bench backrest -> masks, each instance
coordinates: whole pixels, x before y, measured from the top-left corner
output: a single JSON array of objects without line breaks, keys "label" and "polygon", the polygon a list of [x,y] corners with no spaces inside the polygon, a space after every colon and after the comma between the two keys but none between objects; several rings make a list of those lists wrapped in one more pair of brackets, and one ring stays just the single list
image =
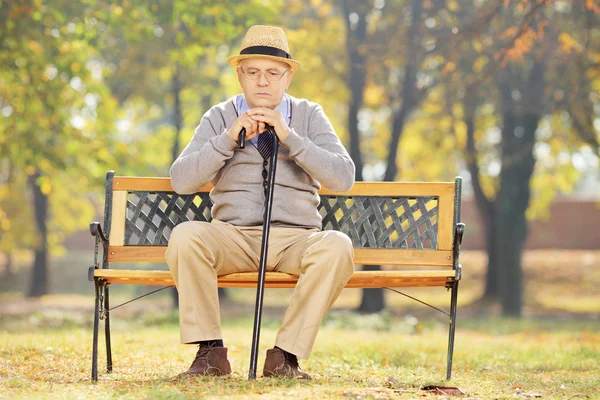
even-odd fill
[{"label": "bench backrest", "polygon": [[[414,266],[454,266],[453,239],[455,224],[460,222],[461,178],[457,177],[455,182],[423,183],[391,182],[357,182],[350,191],[341,193],[322,189],[319,193],[321,200],[318,208],[323,217],[323,229],[331,229],[344,232],[352,239],[355,250],[355,264],[409,265]],[[169,178],[156,178],[115,176],[112,170],[107,173],[104,231],[109,238],[108,261],[113,262],[165,261],[164,254],[172,229],[179,223],[192,220],[211,221],[211,202],[209,196],[212,185],[208,184],[192,195],[179,195],[174,192]]]}]

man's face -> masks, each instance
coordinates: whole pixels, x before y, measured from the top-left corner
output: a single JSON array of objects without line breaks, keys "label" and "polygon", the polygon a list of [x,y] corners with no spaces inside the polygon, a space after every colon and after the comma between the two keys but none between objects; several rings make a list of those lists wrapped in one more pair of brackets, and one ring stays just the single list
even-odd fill
[{"label": "man's face", "polygon": [[288,64],[274,60],[258,58],[243,59],[239,64],[237,69],[238,79],[243,90],[247,102],[250,107],[266,107],[272,109],[276,108],[282,100],[285,92],[292,80],[293,72]]}]

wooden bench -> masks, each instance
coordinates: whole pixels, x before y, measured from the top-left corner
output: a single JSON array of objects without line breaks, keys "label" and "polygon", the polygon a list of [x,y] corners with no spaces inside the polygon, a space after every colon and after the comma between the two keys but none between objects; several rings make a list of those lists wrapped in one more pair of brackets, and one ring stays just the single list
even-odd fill
[{"label": "wooden bench", "polygon": [[[401,266],[403,270],[356,271],[346,287],[355,288],[442,287],[451,291],[449,317],[449,333],[447,367],[447,379],[451,378],[458,284],[461,277],[461,266],[459,262],[459,249],[465,225],[460,223],[461,185],[462,179],[458,176],[454,182],[426,183],[383,182],[357,182],[349,192],[338,193],[323,189],[319,192],[321,199],[319,211],[323,216],[323,228],[345,232],[352,240],[355,249],[354,264],[368,265]],[[107,356],[107,373],[112,371],[109,307],[109,286],[113,284],[174,285],[169,271],[162,271],[110,269],[110,262],[165,262],[164,256],[170,233],[177,224],[188,220],[211,221],[210,185],[205,185],[194,195],[179,195],[175,193],[168,178],[152,178],[115,176],[113,171],[108,171],[106,179],[106,197],[103,229],[99,222],[90,223],[90,231],[95,237],[95,250],[94,263],[89,270],[89,279],[94,281],[96,294],[93,335],[92,379],[97,381],[99,320],[104,320]],[[236,273],[219,277],[219,286],[233,288],[256,288],[258,273]],[[297,281],[297,277],[283,273],[267,272],[265,283],[266,288],[293,288]],[[102,262],[98,258],[100,246],[103,250]]]}]

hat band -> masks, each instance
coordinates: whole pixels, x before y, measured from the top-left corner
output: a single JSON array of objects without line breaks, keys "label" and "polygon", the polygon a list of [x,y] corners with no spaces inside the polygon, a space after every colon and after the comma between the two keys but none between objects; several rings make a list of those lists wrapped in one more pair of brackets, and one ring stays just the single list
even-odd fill
[{"label": "hat band", "polygon": [[265,55],[278,57],[283,58],[290,59],[292,58],[290,54],[280,49],[274,47],[266,46],[252,46],[244,49],[240,51],[240,55],[255,54]]}]

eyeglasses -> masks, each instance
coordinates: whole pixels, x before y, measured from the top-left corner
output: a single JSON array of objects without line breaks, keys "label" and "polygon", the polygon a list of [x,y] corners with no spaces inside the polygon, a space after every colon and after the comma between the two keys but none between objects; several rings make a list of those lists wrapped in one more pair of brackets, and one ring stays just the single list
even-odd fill
[{"label": "eyeglasses", "polygon": [[246,72],[243,68],[239,67],[238,68],[248,80],[259,80],[262,74],[264,75],[266,80],[269,82],[277,81],[281,80],[284,75],[290,70],[288,69],[284,70],[283,72],[278,70],[272,69],[274,70],[269,70],[263,73],[256,69],[246,70]]}]

